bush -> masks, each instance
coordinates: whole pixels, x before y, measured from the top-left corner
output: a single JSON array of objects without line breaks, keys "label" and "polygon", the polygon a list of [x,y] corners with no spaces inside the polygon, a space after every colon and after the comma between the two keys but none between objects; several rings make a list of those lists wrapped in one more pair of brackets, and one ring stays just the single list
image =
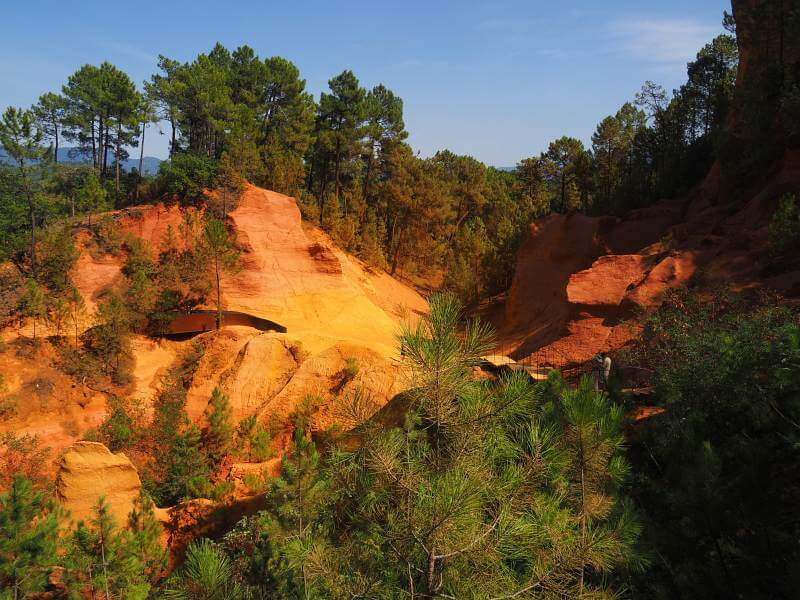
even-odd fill
[{"label": "bush", "polygon": [[349,381],[352,381],[358,374],[360,369],[358,359],[351,357],[346,359],[345,366],[343,370],[343,377]]},{"label": "bush", "polygon": [[70,346],[63,345],[58,347],[60,363],[59,365],[61,370],[77,380],[90,381],[96,381],[102,374],[102,367],[98,359],[93,355],[76,349]]},{"label": "bush", "polygon": [[22,475],[31,481],[38,488],[45,487],[50,481],[47,471],[50,449],[42,446],[38,436],[26,434],[19,435],[12,432],[0,433],[0,489],[7,489],[16,475]]},{"label": "bush", "polygon": [[112,452],[117,452],[131,447],[137,442],[142,433],[142,429],[138,427],[135,419],[130,413],[130,411],[120,399],[116,398],[112,398],[109,403],[110,412],[105,420],[99,429],[101,440]]},{"label": "bush", "polygon": [[769,243],[771,252],[776,255],[785,255],[800,248],[800,210],[797,204],[797,197],[793,194],[786,194],[780,200],[778,208],[774,214],[769,226]]},{"label": "bush", "polygon": [[161,162],[158,179],[164,193],[170,196],[177,196],[186,201],[196,201],[203,198],[203,190],[212,186],[217,174],[217,160],[191,153],[177,153],[168,161]]},{"label": "bush", "polygon": [[105,215],[100,219],[98,223],[91,228],[94,239],[100,252],[116,256],[120,256],[124,249],[125,241],[125,237],[121,231],[115,219],[110,215]]},{"label": "bush", "polygon": [[666,569],[658,561],[642,580],[640,597],[763,597],[762,590],[770,589],[770,597],[792,597],[789,573],[796,573],[800,554],[800,522],[782,517],[796,511],[800,496],[796,483],[800,452],[800,328],[797,315],[767,298],[755,299],[723,293],[708,298],[681,291],[668,294],[662,307],[648,319],[639,342],[631,352],[637,366],[649,369],[663,411],[650,426],[637,427],[631,440],[638,456],[636,493],[652,524],[650,536]]}]

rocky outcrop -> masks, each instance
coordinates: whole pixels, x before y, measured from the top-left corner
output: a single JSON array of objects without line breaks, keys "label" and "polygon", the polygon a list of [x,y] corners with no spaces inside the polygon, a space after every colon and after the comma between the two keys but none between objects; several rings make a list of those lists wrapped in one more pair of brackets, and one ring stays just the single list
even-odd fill
[{"label": "rocky outcrop", "polygon": [[[132,340],[134,365],[132,382],[128,387],[90,389],[60,371],[58,353],[46,341],[42,347],[53,351],[46,360],[0,352],[0,374],[4,375],[7,395],[15,399],[13,410],[0,419],[0,430],[40,435],[44,444],[60,452],[106,418],[108,395],[124,396],[139,415],[147,419],[165,376],[195,342],[204,345],[205,352],[188,392],[187,411],[194,422],[204,426],[206,408],[214,386],[229,395],[234,422],[255,413],[265,420],[286,417],[303,397],[302,386],[311,386],[327,401],[338,402],[337,393],[348,392],[353,383],[340,390],[337,375],[347,357],[359,358],[364,369],[354,382],[371,381],[373,397],[381,404],[396,391],[397,336],[402,325],[427,311],[426,302],[415,290],[339,249],[324,232],[302,221],[295,199],[248,185],[228,218],[243,252],[240,271],[223,277],[223,307],[279,323],[287,328],[287,333],[263,332],[254,327],[234,326],[203,334],[193,340],[151,339],[136,334]],[[170,230],[174,244],[183,247],[182,225],[198,218],[195,208],[158,205],[135,207],[92,217],[93,228],[100,219],[111,223],[111,231],[121,239],[127,236],[140,236],[156,256]],[[88,328],[97,303],[106,292],[122,289],[124,252],[106,253],[89,232],[88,222],[77,234],[78,259],[71,276],[87,303],[86,317],[79,327]],[[377,385],[377,375],[366,377],[366,371],[387,372],[390,383]],[[331,423],[332,413],[323,404],[317,423]],[[36,402],[15,401],[29,396],[32,391],[37,397]],[[17,337],[16,330],[3,337]],[[311,380],[319,374],[322,383]],[[312,360],[303,370],[302,362]]]},{"label": "rocky outcrop", "polygon": [[134,499],[140,494],[141,482],[137,471],[125,454],[113,454],[105,445],[95,442],[81,441],[72,445],[62,456],[56,478],[56,497],[68,514],[68,519],[74,523],[90,520],[93,516],[93,508],[102,496],[119,525],[124,524],[133,507]]},{"label": "rocky outcrop", "polygon": [[773,277],[765,267],[768,263],[767,231],[775,196],[800,182],[800,169],[795,169],[795,160],[782,160],[781,167],[748,202],[732,205],[718,204],[719,166],[714,167],[704,182],[685,198],[636,211],[622,219],[594,218],[577,215],[552,215],[533,225],[518,254],[515,276],[506,301],[504,319],[499,325],[500,353],[537,364],[567,367],[583,364],[599,351],[612,351],[626,344],[637,332],[634,317],[657,307],[668,290],[691,285],[703,290],[726,284],[737,289],[767,287],[787,296],[800,295],[800,273],[795,269]]},{"label": "rocky outcrop", "polygon": [[625,220],[609,217],[590,217],[578,214],[550,216],[530,226],[528,238],[519,251],[515,276],[506,301],[504,318],[499,328],[500,352],[537,363],[558,366],[571,365],[586,361],[596,352],[627,341],[634,331],[623,321],[632,314],[631,309],[644,303],[657,300],[657,294],[649,293],[642,298],[632,295],[664,257],[665,253],[660,241],[669,229],[680,221],[686,206],[686,202],[663,202],[648,208],[634,211]]},{"label": "rocky outcrop", "polygon": [[[386,357],[397,355],[398,320],[377,301],[372,291],[375,287],[386,283],[384,279],[365,268],[359,261],[340,252],[322,235],[304,229],[298,207],[294,198],[248,185],[230,216],[240,243],[245,249],[241,271],[235,276],[223,280],[224,301],[228,309],[241,311],[275,321],[286,327],[291,337],[302,342],[307,351],[316,353],[342,341],[367,347]],[[406,286],[395,282],[396,288],[404,288],[401,293],[395,294],[396,301],[405,304],[412,313],[426,310],[424,300]]]},{"label": "rocky outcrop", "polygon": [[651,261],[649,257],[635,255],[607,255],[599,257],[590,268],[573,274],[569,278],[567,286],[567,300],[569,304],[591,307],[616,307],[620,305],[630,288],[640,282],[644,276]]}]

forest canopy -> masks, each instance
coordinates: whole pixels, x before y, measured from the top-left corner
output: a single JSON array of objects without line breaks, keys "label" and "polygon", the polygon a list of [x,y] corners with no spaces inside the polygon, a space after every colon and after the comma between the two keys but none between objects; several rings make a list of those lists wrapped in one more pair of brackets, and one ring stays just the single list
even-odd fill
[{"label": "forest canopy", "polygon": [[[554,212],[580,211],[595,214],[620,214],[687,191],[716,158],[722,127],[731,105],[738,56],[734,36],[724,33],[705,45],[687,66],[687,83],[670,93],[648,80],[636,97],[599,123],[589,146],[568,135],[552,141],[541,155],[524,158],[510,171],[488,167],[476,159],[443,150],[428,158],[419,158],[407,142],[402,99],[383,83],[366,88],[350,69],[332,77],[318,100],[309,92],[297,66],[283,57],[260,57],[247,45],[231,51],[220,44],[186,63],[160,55],[156,73],[140,87],[113,64],[84,65],[69,77],[60,90],[48,92],[29,110],[9,109],[4,116],[0,141],[11,163],[0,169],[0,200],[3,210],[3,256],[34,263],[33,231],[63,216],[85,214],[157,199],[193,203],[204,202],[204,190],[214,187],[236,189],[244,181],[297,197],[305,217],[330,232],[338,244],[376,267],[429,283],[446,271],[444,284],[467,302],[504,290],[510,281],[513,258],[529,221]],[[154,178],[141,174],[146,134],[157,123],[169,133],[171,155]],[[87,159],[91,168],[55,164],[66,143],[75,157]],[[122,162],[138,151],[140,165],[129,173],[121,168]]]}]

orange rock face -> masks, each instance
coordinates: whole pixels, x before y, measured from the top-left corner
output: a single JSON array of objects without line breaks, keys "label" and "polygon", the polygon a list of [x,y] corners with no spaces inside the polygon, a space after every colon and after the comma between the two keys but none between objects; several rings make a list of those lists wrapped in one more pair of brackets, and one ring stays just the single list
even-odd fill
[{"label": "orange rock face", "polygon": [[[413,312],[426,311],[425,301],[417,294],[399,283],[394,287],[403,288],[401,293],[378,302],[374,298],[380,294],[380,286],[386,287],[386,278],[372,273],[355,260],[325,242],[324,235],[310,240],[302,226],[299,210],[293,198],[248,185],[231,217],[244,251],[242,272],[223,281],[225,308],[251,313],[278,322],[287,328],[289,337],[300,340],[308,351],[315,353],[341,341],[366,346],[387,357],[397,354],[396,337],[399,323],[394,313],[398,308]],[[394,301],[398,306],[387,312],[385,304]]]},{"label": "orange rock face", "polygon": [[69,520],[75,523],[92,519],[93,509],[100,497],[104,498],[118,525],[124,525],[132,509],[134,500],[140,494],[141,482],[137,471],[125,454],[113,454],[101,443],[82,441],[74,444],[65,452],[61,459],[56,480],[56,496],[61,505],[67,510]]},{"label": "orange rock face", "polygon": [[571,304],[591,306],[606,306],[615,307],[620,304],[631,286],[637,285],[644,277],[649,262],[648,258],[640,255],[606,255],[598,258],[590,268],[573,274],[569,277],[567,288],[567,301]]},{"label": "orange rock face", "polygon": [[736,288],[768,287],[787,296],[800,295],[800,272],[793,271],[774,276],[764,272],[768,224],[777,198],[800,179],[800,153],[787,152],[769,180],[748,201],[733,205],[720,203],[720,167],[715,165],[703,183],[684,198],[661,202],[647,208],[633,211],[623,219],[586,217],[581,215],[552,215],[530,226],[529,235],[518,253],[516,270],[499,327],[499,353],[537,364],[565,367],[582,365],[599,351],[612,351],[626,345],[638,331],[633,318],[658,306],[668,290],[691,285],[705,290],[722,284]]},{"label": "orange rock face", "polygon": [[[398,354],[396,337],[403,325],[427,311],[427,303],[417,292],[382,272],[373,271],[356,258],[338,249],[324,232],[303,222],[293,198],[248,185],[228,219],[243,250],[241,269],[234,275],[222,275],[222,299],[225,309],[237,310],[274,321],[288,328],[285,335],[237,326],[201,335],[193,341],[157,340],[135,335],[132,340],[134,365],[132,385],[112,393],[127,396],[131,406],[147,419],[167,373],[197,341],[205,351],[187,394],[187,411],[192,421],[204,426],[211,392],[217,386],[230,397],[234,423],[254,413],[265,422],[283,419],[309,394],[321,397],[314,425],[323,428],[339,418],[339,406],[356,386],[362,386],[378,406],[403,387],[395,358]],[[105,420],[108,393],[90,388],[59,371],[57,355],[45,342],[49,357],[24,357],[10,347],[14,339],[31,334],[28,324],[23,329],[2,331],[10,349],[0,353],[0,369],[7,388],[0,395],[13,399],[13,410],[0,419],[0,431],[39,434],[43,444],[59,452]],[[99,299],[110,290],[120,291],[125,282],[120,270],[126,256],[101,253],[85,230],[77,234],[79,257],[71,276],[87,303],[87,313],[79,328],[89,327]],[[101,217],[112,221],[116,233],[142,237],[156,256],[170,228],[179,247],[183,222],[197,217],[195,209],[156,205],[128,208]],[[359,373],[344,383],[342,374],[349,360]]]}]

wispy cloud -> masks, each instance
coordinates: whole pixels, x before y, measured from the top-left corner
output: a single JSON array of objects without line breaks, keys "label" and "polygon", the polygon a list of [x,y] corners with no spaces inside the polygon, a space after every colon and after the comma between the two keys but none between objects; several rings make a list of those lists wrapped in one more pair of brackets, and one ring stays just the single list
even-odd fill
[{"label": "wispy cloud", "polygon": [[661,64],[665,66],[682,66],[694,57],[699,49],[719,32],[720,28],[695,21],[682,19],[627,19],[614,22],[609,25],[608,35],[616,42],[616,51],[629,55],[637,59]]},{"label": "wispy cloud", "polygon": [[548,59],[565,59],[569,54],[562,48],[558,47],[559,40],[552,40],[553,24],[543,19],[533,18],[521,18],[491,17],[478,22],[475,26],[475,30],[493,47],[500,47],[507,51],[510,59],[530,56],[531,53]]}]

